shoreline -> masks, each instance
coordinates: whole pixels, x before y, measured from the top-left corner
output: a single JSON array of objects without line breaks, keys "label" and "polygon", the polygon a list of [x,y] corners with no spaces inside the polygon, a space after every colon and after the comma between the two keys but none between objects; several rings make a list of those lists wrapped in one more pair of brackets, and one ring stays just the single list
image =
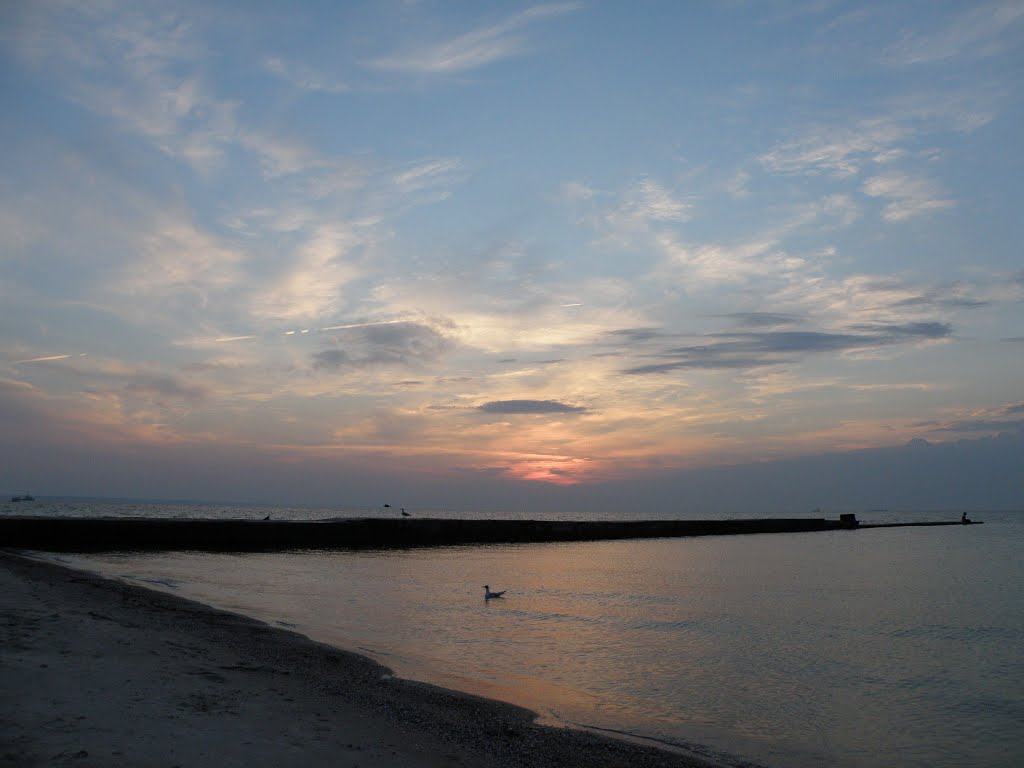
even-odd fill
[{"label": "shoreline", "polygon": [[534,712],[507,703],[394,677],[387,668],[364,656],[318,642],[296,632],[183,598],[9,551],[0,551],[0,612],[5,653],[0,666],[0,731],[0,757],[20,766],[45,765],[230,766],[234,765],[375,766],[568,766],[676,768],[707,768],[716,764],[705,758],[576,729],[536,724]]}]

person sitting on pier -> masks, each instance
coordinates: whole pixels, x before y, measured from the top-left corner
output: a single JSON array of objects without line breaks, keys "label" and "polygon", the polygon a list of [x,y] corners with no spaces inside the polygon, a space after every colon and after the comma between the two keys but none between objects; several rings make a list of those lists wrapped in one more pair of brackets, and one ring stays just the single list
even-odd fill
[{"label": "person sitting on pier", "polygon": [[963,512],[961,518],[961,523],[964,524],[970,524],[971,520],[967,517],[966,512]]}]

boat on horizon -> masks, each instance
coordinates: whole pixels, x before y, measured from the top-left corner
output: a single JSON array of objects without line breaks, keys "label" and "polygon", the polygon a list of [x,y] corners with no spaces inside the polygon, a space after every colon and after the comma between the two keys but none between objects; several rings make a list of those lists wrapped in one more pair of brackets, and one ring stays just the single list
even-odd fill
[{"label": "boat on horizon", "polygon": [[30,501],[35,501],[35,498],[30,494],[26,494],[19,496],[15,496],[11,497],[10,502]]}]

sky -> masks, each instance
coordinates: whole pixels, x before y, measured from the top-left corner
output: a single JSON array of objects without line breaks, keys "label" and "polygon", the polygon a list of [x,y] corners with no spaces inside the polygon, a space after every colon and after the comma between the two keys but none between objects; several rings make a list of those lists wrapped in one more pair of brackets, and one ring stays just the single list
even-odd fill
[{"label": "sky", "polygon": [[0,8],[0,425],[0,489],[41,494],[211,499],[334,505],[393,503],[490,509],[783,510],[823,507],[1024,508],[1024,274],[1020,224],[1024,169],[1024,2],[804,0],[501,3],[398,0],[262,3],[23,0]]}]

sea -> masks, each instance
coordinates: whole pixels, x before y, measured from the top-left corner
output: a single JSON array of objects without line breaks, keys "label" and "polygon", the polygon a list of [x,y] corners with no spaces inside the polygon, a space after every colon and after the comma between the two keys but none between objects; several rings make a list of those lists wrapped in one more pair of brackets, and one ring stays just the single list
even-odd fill
[{"label": "sea", "polygon": [[[1024,760],[1024,510],[969,513],[980,524],[620,541],[443,547],[388,551],[312,551],[260,554],[162,553],[47,556],[66,564],[240,613],[376,659],[399,676],[528,706],[546,723],[593,731],[697,754],[728,768],[1019,768]],[[310,509],[239,505],[44,499],[0,505],[0,515],[313,519],[399,515],[397,507]],[[906,511],[855,511],[862,524],[960,520],[960,510]],[[572,519],[630,519],[629,515],[502,514],[408,508],[416,517]],[[484,584],[506,593],[498,600],[484,600]],[[827,510],[806,517],[837,517]]]}]

